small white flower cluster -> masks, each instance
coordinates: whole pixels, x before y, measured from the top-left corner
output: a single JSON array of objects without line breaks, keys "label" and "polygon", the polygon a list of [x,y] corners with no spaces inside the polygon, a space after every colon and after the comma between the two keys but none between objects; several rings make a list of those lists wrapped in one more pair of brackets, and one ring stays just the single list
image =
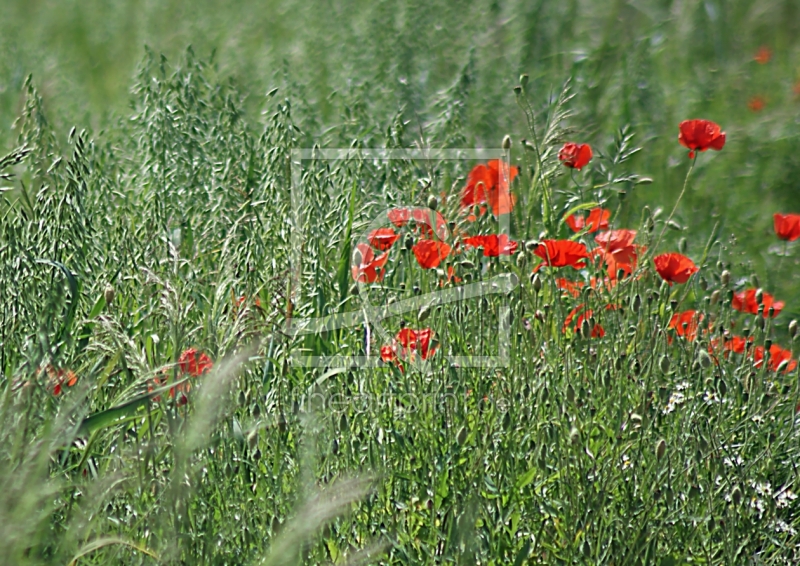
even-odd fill
[{"label": "small white flower cluster", "polygon": [[623,471],[629,469],[633,467],[633,463],[632,462],[627,454],[623,454],[621,460],[622,458],[622,462],[621,467]]},{"label": "small white flower cluster", "polygon": [[778,519],[772,523],[772,527],[776,533],[785,533],[791,536],[797,535],[797,531],[783,520]]},{"label": "small white flower cluster", "polygon": [[715,403],[720,403],[721,401],[720,397],[715,392],[711,391],[705,391],[703,396],[703,400],[707,405],[711,405]]},{"label": "small white flower cluster", "polygon": [[743,466],[744,462],[743,458],[738,454],[732,457],[725,457],[723,460],[723,464],[728,467],[732,467]]},{"label": "small white flower cluster", "polygon": [[763,500],[755,496],[753,496],[750,501],[750,507],[758,511],[759,515],[759,519],[763,515],[766,509],[765,504]]},{"label": "small white flower cluster", "polygon": [[677,392],[672,393],[666,406],[663,410],[663,414],[669,414],[675,410],[676,408],[684,403],[686,399],[684,394],[676,391]]},{"label": "small white flower cluster", "polygon": [[771,496],[772,494],[771,486],[770,482],[755,482],[751,482],[751,486],[759,496],[766,497]]},{"label": "small white flower cluster", "polygon": [[785,508],[789,506],[798,496],[789,489],[785,488],[778,491],[774,494],[774,498],[776,502],[776,506],[779,508]]},{"label": "small white flower cluster", "polygon": [[683,381],[676,385],[676,390],[678,391],[682,391],[686,390],[690,387],[690,383],[687,381]]}]

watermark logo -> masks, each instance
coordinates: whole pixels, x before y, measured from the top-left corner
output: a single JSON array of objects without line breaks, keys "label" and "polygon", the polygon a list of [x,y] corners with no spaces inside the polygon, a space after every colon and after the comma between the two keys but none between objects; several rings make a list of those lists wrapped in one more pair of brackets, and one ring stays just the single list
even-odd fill
[{"label": "watermark logo", "polygon": [[[393,341],[392,334],[385,328],[384,321],[407,313],[419,313],[421,309],[433,310],[438,307],[493,296],[499,297],[493,304],[497,305],[496,354],[480,352],[473,355],[448,355],[441,353],[451,365],[459,367],[507,367],[509,363],[510,329],[510,307],[505,298],[520,284],[514,273],[501,273],[484,280],[451,286],[397,300],[380,300],[381,293],[370,292],[382,284],[385,256],[370,247],[369,235],[403,222],[396,215],[405,215],[428,228],[426,233],[432,242],[452,241],[452,234],[442,215],[432,208],[400,204],[375,216],[365,230],[351,236],[351,259],[352,279],[358,287],[360,306],[349,311],[316,318],[289,318],[286,330],[294,337],[323,333],[349,328],[364,335],[364,355],[293,356],[291,362],[293,366],[314,367],[373,367],[381,364],[380,352],[371,346],[374,337],[385,344]],[[291,152],[292,185],[291,190],[291,288],[295,299],[301,292],[305,240],[304,227],[314,219],[304,218],[306,212],[303,172],[307,162],[331,161],[331,166],[354,159],[379,162],[395,161],[418,162],[466,161],[470,164],[484,160],[497,159],[506,164],[500,171],[509,171],[507,152],[501,149],[457,149],[435,150],[387,149],[296,149]],[[497,236],[509,233],[509,214],[500,214],[497,220]],[[403,359],[403,363],[421,367],[431,362],[425,356],[415,355]],[[500,256],[498,262],[508,261],[508,256]],[[508,187],[508,178],[503,179]]]}]

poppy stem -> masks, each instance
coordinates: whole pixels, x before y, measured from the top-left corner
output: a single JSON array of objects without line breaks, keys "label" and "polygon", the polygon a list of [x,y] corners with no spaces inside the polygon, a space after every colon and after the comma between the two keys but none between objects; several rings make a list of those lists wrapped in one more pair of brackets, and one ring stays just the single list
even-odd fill
[{"label": "poppy stem", "polygon": [[658,238],[651,249],[655,252],[663,237],[670,222],[673,218],[688,186],[688,182],[695,165],[697,157],[695,153],[686,175],[682,189],[669,216],[666,221]]}]

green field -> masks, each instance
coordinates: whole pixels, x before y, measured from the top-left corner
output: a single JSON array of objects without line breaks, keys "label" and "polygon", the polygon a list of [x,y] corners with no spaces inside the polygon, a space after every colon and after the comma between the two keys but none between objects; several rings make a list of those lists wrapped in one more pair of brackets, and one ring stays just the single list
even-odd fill
[{"label": "green field", "polygon": [[[431,2],[64,2],[3,0],[0,15],[0,564],[793,564],[800,561],[797,328],[800,311],[799,244],[778,238],[773,213],[800,213],[800,4],[796,0]],[[636,239],[613,254],[585,230],[573,232],[564,217],[608,209],[608,229],[636,229]],[[712,120],[726,132],[725,146],[690,157],[678,140],[680,122],[695,118]],[[671,285],[656,256],[680,251],[700,269]],[[579,171],[564,165],[564,142],[590,143],[593,159]],[[490,159],[508,159],[514,179],[471,183]],[[505,256],[482,251],[471,237],[503,233],[514,242]],[[559,268],[550,239],[592,254]],[[384,245],[368,235],[390,227],[399,238]],[[424,250],[439,247],[442,262],[425,263]],[[395,221],[399,209],[421,210],[407,222]],[[738,301],[749,289],[750,313]]]}]

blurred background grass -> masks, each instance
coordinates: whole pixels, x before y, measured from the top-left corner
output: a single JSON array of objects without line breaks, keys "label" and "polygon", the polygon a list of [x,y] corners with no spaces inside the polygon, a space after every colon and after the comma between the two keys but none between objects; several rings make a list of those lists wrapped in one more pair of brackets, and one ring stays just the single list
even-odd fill
[{"label": "blurred background grass", "polygon": [[[644,150],[637,156],[636,169],[654,178],[654,184],[637,188],[630,209],[672,205],[688,167],[684,149],[676,143],[677,125],[684,118],[701,117],[718,121],[728,133],[728,145],[720,155],[705,154],[678,217],[691,248],[700,248],[717,220],[723,239],[734,233],[746,268],[759,271],[771,290],[800,298],[797,282],[788,276],[771,282],[767,268],[778,260],[769,253],[781,250],[772,234],[772,212],[800,210],[800,4],[795,0],[711,0],[513,1],[483,0],[478,2],[353,0],[294,2],[271,0],[195,1],[3,0],[0,42],[0,148],[7,150],[17,141],[11,127],[24,102],[22,83],[30,72],[43,96],[51,121],[64,135],[73,124],[97,132],[128,114],[130,86],[146,45],[175,64],[189,44],[202,59],[213,54],[221,76],[230,76],[244,94],[247,111],[255,118],[266,106],[266,93],[273,88],[305,111],[303,125],[311,138],[349,121],[366,121],[384,130],[398,114],[409,123],[407,130],[421,139],[430,120],[452,109],[455,100],[473,138],[459,141],[469,145],[497,146],[504,133],[524,137],[523,119],[511,90],[521,72],[530,73],[534,95],[543,103],[569,76],[573,76],[575,140],[587,141],[602,152],[620,126],[630,124]],[[762,46],[771,53],[763,65],[754,59]],[[751,109],[758,96],[764,108]]]}]

